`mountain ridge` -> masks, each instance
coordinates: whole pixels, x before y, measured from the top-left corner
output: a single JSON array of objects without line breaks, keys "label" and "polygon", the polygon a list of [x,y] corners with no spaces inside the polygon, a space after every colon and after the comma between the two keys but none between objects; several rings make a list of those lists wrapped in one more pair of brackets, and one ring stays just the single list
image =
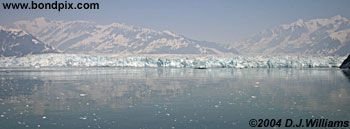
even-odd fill
[{"label": "mountain ridge", "polygon": [[105,25],[100,25],[93,22],[85,21],[54,21],[43,18],[37,18],[33,20],[18,21],[14,23],[14,26],[29,32],[46,43],[51,45],[58,49],[68,53],[121,53],[144,54],[222,54],[229,53],[238,54],[234,48],[228,48],[223,45],[217,43],[194,40],[167,30],[163,31],[157,31],[152,29],[118,23],[113,23]]},{"label": "mountain ridge", "polygon": [[[98,24],[94,22],[78,20],[72,21],[49,20],[42,17],[31,20],[23,20],[15,22],[11,25],[19,31],[25,32],[41,42],[66,53],[103,54],[232,54],[253,55],[337,55],[344,56],[350,53],[350,19],[337,15],[329,18],[305,20],[300,19],[288,24],[283,24],[260,32],[247,39],[236,42],[228,46],[222,44],[211,42],[194,40],[168,30],[159,31],[147,28],[119,23],[114,23],[103,25]],[[5,28],[0,26],[0,29]]]},{"label": "mountain ridge", "polygon": [[330,18],[318,19],[313,19],[305,21],[301,19],[298,20],[289,24],[283,24],[260,32],[247,39],[233,43],[232,48],[236,48],[240,53],[250,54],[254,55],[258,54],[275,55],[284,54],[299,55],[303,54],[312,55],[339,55],[343,56],[350,53],[350,20],[346,18],[339,15]]},{"label": "mountain ridge", "polygon": [[19,30],[20,29],[7,28],[0,26],[0,45],[1,47],[0,52],[0,56],[24,56],[30,54],[54,53],[58,52],[58,51],[54,49],[54,48],[44,43],[25,31]]}]

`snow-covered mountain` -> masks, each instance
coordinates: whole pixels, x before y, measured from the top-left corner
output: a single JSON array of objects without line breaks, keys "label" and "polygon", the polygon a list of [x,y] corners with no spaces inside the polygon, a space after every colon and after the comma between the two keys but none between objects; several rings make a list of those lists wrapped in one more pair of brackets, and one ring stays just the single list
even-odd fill
[{"label": "snow-covered mountain", "polygon": [[36,19],[24,21],[19,21],[14,23],[15,27],[22,29],[32,34],[41,40],[67,53],[122,53],[145,54],[211,54],[234,53],[238,53],[232,48],[230,49],[220,44],[210,42],[194,40],[174,33],[169,31],[157,31],[150,29],[117,23],[113,23],[108,25],[99,25],[95,23],[86,21],[55,21],[42,18],[36,18]]},{"label": "snow-covered mountain", "polygon": [[24,31],[16,29],[11,29],[5,28],[0,26],[0,48],[1,46],[0,53],[0,57],[3,56],[22,56],[30,54],[37,54],[53,52],[57,52],[54,48],[46,44],[45,44],[36,38],[29,34]]},{"label": "snow-covered mountain", "polygon": [[253,54],[266,54],[270,55],[285,54],[296,54],[301,55],[305,54],[310,55],[346,55],[350,53],[350,20],[344,17],[338,15],[327,19],[315,19],[306,21],[302,20],[299,20],[290,24],[282,25],[278,26],[274,28],[263,31],[257,34],[246,40],[234,43],[232,47],[237,49],[240,53]]}]

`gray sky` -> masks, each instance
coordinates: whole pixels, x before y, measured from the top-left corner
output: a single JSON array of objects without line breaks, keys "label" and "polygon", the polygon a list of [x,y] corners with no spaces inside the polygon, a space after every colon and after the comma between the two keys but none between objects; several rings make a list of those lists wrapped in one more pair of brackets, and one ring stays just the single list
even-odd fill
[{"label": "gray sky", "polygon": [[[212,41],[222,43],[230,43],[250,36],[264,29],[270,28],[277,25],[288,23],[301,19],[328,18],[336,15],[340,15],[345,17],[350,18],[350,0],[214,0],[124,0],[66,0],[69,2],[96,2],[100,3],[100,10],[64,10],[59,12],[55,10],[6,10],[0,5],[0,22],[3,26],[9,24],[16,20],[31,19],[38,17],[44,17],[55,20],[84,20],[93,21],[102,24],[109,24],[113,22],[117,22],[146,27],[158,30],[170,30],[194,39]],[[35,2],[53,2],[50,0],[35,0]],[[0,0],[1,4],[11,0]],[[64,3],[64,0],[57,0]],[[15,2],[22,2],[20,0]],[[27,2],[31,1],[21,0]]]}]

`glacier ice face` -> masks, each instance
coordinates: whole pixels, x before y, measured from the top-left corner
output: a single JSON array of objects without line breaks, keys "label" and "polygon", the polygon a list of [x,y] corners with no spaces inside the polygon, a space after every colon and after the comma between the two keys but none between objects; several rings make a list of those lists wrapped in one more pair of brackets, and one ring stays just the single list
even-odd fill
[{"label": "glacier ice face", "polygon": [[322,68],[339,67],[346,57],[332,56],[325,57],[305,56],[275,56],[271,57],[265,56],[225,56],[203,55],[96,55],[74,54],[41,54],[37,55],[30,55],[23,57],[0,57],[0,67],[4,68],[17,67],[32,67],[36,68],[41,67],[159,67],[182,68]]}]

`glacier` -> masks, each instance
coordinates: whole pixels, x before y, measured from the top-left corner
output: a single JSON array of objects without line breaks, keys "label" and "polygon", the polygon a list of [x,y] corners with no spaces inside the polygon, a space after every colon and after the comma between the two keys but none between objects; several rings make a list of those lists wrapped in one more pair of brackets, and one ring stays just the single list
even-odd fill
[{"label": "glacier", "polygon": [[153,54],[145,55],[99,55],[77,54],[72,54],[53,53],[49,54],[28,55],[23,57],[0,57],[0,68],[14,68],[18,67],[22,68],[27,67],[33,68],[50,67],[151,67],[155,68],[157,67],[180,68],[196,68],[200,69],[211,68],[324,68],[339,67],[346,57],[340,56],[251,56],[229,55],[217,56],[219,55],[151,55]]}]

